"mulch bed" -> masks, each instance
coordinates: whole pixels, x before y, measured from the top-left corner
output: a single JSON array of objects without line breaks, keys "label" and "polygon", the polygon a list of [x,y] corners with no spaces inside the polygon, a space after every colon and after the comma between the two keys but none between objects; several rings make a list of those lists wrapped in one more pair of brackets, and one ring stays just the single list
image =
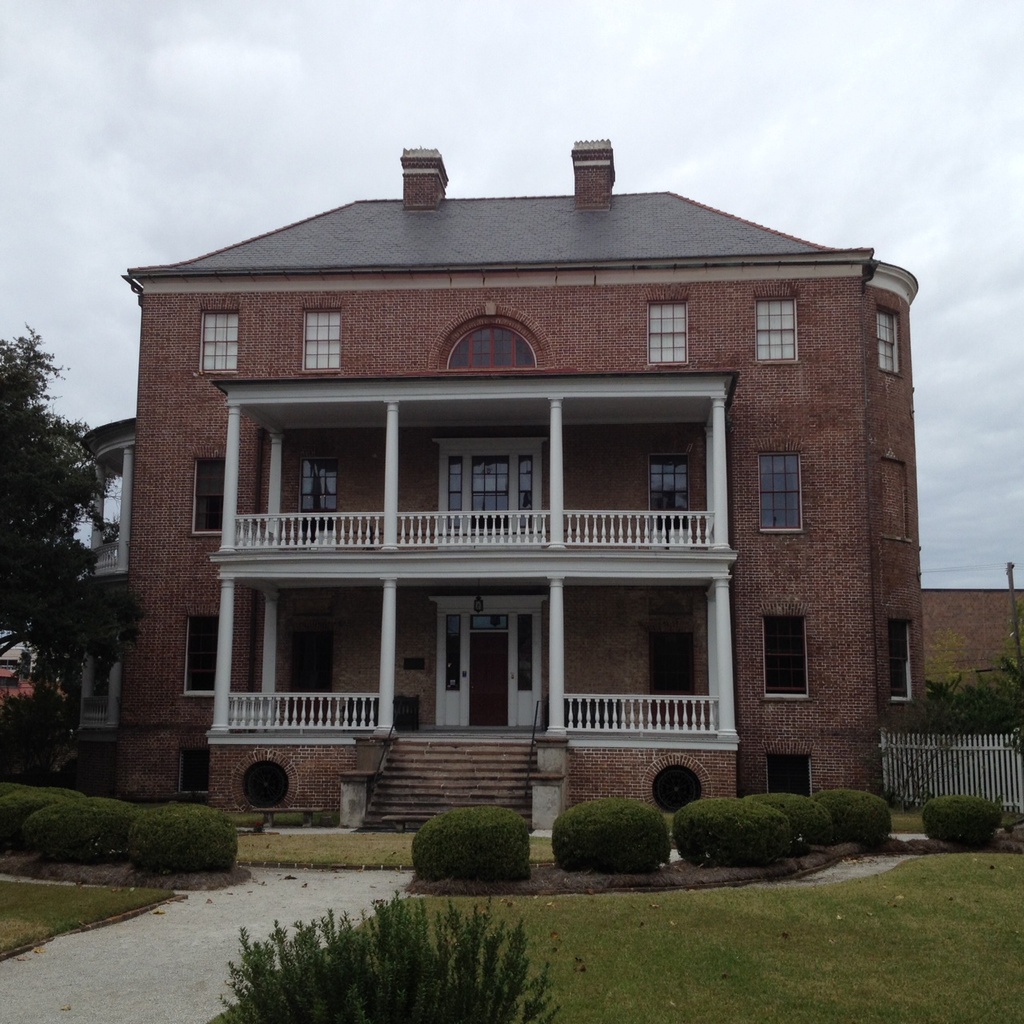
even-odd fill
[{"label": "mulch bed", "polygon": [[[460,896],[590,894],[615,891],[647,891],[725,887],[794,878],[813,873],[848,858],[881,855],[916,855],[979,851],[957,844],[927,839],[905,840],[892,839],[871,851],[852,843],[814,849],[805,857],[785,859],[763,868],[709,868],[676,861],[653,873],[640,875],[613,875],[594,872],[567,872],[553,865],[533,865],[530,879],[518,882],[483,882],[452,880],[430,882],[414,879],[407,891],[418,894]],[[9,852],[0,857],[0,873],[30,878],[111,887],[147,887],[183,891],[209,890],[240,884],[252,877],[248,867],[237,865],[230,871],[157,875],[141,872],[126,863],[83,865],[45,861],[35,853]],[[1020,826],[1011,833],[999,833],[983,851],[1024,854],[1024,831]]]}]

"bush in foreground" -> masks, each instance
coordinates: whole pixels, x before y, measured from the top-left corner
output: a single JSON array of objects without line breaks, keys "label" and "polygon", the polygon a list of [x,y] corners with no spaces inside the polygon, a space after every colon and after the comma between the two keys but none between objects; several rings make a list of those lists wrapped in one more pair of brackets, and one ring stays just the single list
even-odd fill
[{"label": "bush in foreground", "polygon": [[278,924],[267,941],[252,943],[244,929],[241,934],[241,964],[229,964],[230,985],[237,1002],[226,1017],[233,1024],[341,1024],[474,1024],[485,1021],[489,1024],[548,1024],[558,1011],[550,1006],[548,966],[531,975],[522,922],[512,929],[492,921],[490,910],[474,907],[465,917],[452,904],[435,918],[432,929],[423,902],[396,897],[377,905],[376,914],[356,928],[346,915],[337,923],[332,912],[310,924],[297,923],[290,934]]},{"label": "bush in foreground", "polygon": [[636,800],[621,798],[604,798],[575,805],[559,815],[554,824],[552,834],[552,850],[556,861],[563,870],[572,871],[592,870],[610,873],[630,874],[654,872],[669,859],[671,848],[664,816],[656,808]]},{"label": "bush in foreground", "polygon": [[517,880],[530,878],[529,853],[529,833],[525,820],[511,809],[492,806],[475,806],[455,809],[430,819],[417,831],[412,844],[413,866],[418,876],[424,880],[459,879],[493,881]]},{"label": "bush in foreground", "polygon": [[140,813],[131,826],[129,833],[129,856],[135,867],[155,873],[194,872],[231,869],[237,854],[237,832],[227,815],[220,811],[200,804],[177,804]]},{"label": "bush in foreground", "polygon": [[923,806],[922,815],[925,832],[929,838],[960,843],[971,846],[983,846],[990,842],[1002,822],[1002,809],[997,803],[980,797],[951,795],[931,799]]},{"label": "bush in foreground", "polygon": [[[67,804],[74,801],[64,794],[72,791],[53,790],[44,788],[23,787],[0,798],[0,847],[9,846],[20,848],[24,846],[23,826],[26,820],[37,811],[51,804]],[[81,794],[75,794],[82,800]]]},{"label": "bush in foreground", "polygon": [[833,823],[833,843],[853,842],[869,847],[877,847],[887,840],[892,828],[890,808],[883,799],[867,792],[845,789],[820,791],[811,798],[818,802],[828,811]]},{"label": "bush in foreground", "polygon": [[766,804],[735,798],[700,799],[681,808],[673,817],[673,835],[676,846],[683,859],[702,866],[761,866],[769,864],[787,855],[790,849],[791,833],[789,819],[780,811]]},{"label": "bush in foreground", "polygon": [[86,798],[81,800],[52,803],[32,813],[22,826],[25,846],[52,860],[86,863],[127,859],[129,847],[128,839],[131,826],[141,812],[137,806],[122,801],[103,798]]},{"label": "bush in foreground", "polygon": [[764,794],[753,794],[746,799],[772,807],[782,812],[789,819],[790,829],[790,856],[802,856],[810,851],[811,846],[826,846],[832,844],[833,830],[831,818],[826,809],[809,797],[790,793],[768,793]]}]

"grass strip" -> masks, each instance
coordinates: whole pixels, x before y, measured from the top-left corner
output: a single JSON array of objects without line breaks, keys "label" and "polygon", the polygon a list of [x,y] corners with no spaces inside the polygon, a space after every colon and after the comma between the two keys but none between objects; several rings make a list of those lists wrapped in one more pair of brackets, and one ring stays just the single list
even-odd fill
[{"label": "grass strip", "polygon": [[53,936],[165,901],[171,895],[165,890],[141,888],[106,888],[0,881],[0,954],[41,942]]},{"label": "grass strip", "polygon": [[[1024,960],[1024,928],[1019,911],[1024,899],[1024,858],[997,854],[964,854],[919,858],[881,875],[839,884],[804,888],[751,888],[690,892],[494,899],[493,908],[513,921],[522,917],[530,937],[533,964],[550,960],[562,1024],[677,1024],[681,1020],[720,1024],[757,1020],[761,1024],[817,1024],[821,1021],[856,1021],[862,1024],[977,1024],[1018,1018],[1021,1007],[1020,965]],[[431,900],[437,910],[448,901]]]}]

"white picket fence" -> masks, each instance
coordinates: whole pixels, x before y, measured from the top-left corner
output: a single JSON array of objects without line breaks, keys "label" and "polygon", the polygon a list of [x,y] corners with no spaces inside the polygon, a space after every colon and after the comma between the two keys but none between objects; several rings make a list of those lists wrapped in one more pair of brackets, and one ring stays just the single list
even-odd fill
[{"label": "white picket fence", "polygon": [[882,730],[881,741],[883,790],[891,800],[909,806],[919,806],[932,797],[948,795],[970,795],[984,797],[1000,803],[1006,811],[1024,812],[1024,757],[1020,752],[1018,738],[1013,735],[974,735],[956,736],[892,733]]}]

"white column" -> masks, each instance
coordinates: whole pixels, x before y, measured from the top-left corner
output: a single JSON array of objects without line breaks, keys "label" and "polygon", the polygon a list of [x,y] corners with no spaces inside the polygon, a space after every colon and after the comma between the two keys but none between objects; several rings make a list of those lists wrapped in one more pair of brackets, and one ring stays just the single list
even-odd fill
[{"label": "white column", "polygon": [[562,417],[562,398],[550,399],[549,453],[550,469],[549,491],[550,497],[550,546],[557,548],[564,547],[565,540],[564,521],[563,456]]},{"label": "white column", "polygon": [[709,692],[717,697],[718,683],[717,638],[716,640],[717,626],[715,607],[716,590],[711,584],[706,590],[707,636],[707,659]]},{"label": "white column", "polygon": [[104,500],[106,488],[106,476],[105,469],[98,462],[95,466],[96,484],[96,491],[92,502],[94,514],[94,520],[92,526],[90,548],[95,549],[103,544],[101,523],[104,517]]},{"label": "white column", "polygon": [[562,735],[566,733],[564,715],[564,579],[559,577],[549,578],[549,668],[548,675],[549,697],[548,733]]},{"label": "white column", "polygon": [[385,454],[384,523],[383,550],[395,550],[397,546],[397,537],[399,458],[398,431],[399,417],[399,407],[397,402],[388,402],[387,408]]},{"label": "white column", "polygon": [[279,515],[281,510],[282,466],[283,436],[280,432],[270,432],[271,443],[268,488],[268,500],[267,513],[271,516]]},{"label": "white column", "polygon": [[234,597],[235,585],[233,579],[221,579],[221,589],[214,689],[214,702],[212,731],[216,733],[224,733],[228,731],[228,718],[233,649],[234,615]]},{"label": "white column", "polygon": [[119,723],[119,714],[121,698],[123,665],[121,661],[117,661],[112,667],[108,675],[108,688],[106,726],[115,728]]},{"label": "white column", "polygon": [[264,618],[263,641],[262,674],[262,693],[267,694],[276,693],[277,636],[278,626],[278,590],[271,588],[264,592]]},{"label": "white column", "polygon": [[238,492],[240,449],[240,409],[236,406],[229,406],[227,412],[228,416],[226,440],[221,550],[234,550],[236,533],[235,526]]},{"label": "white column", "polygon": [[87,656],[83,665],[81,681],[81,697],[83,701],[94,696],[95,692],[95,681],[96,671],[95,660],[93,656]]},{"label": "white column", "polygon": [[123,571],[128,569],[131,529],[134,454],[134,445],[127,445],[122,451],[122,468],[121,501],[117,548],[117,568]]},{"label": "white column", "polygon": [[379,702],[377,733],[385,734],[389,732],[393,723],[393,709],[395,693],[396,614],[397,578],[387,578],[383,580],[383,592],[380,649]]},{"label": "white column", "polygon": [[719,717],[718,736],[727,739],[737,739],[736,727],[732,651],[732,634],[729,592],[729,580],[723,578],[713,580],[711,587],[713,594],[709,604],[709,616],[713,613],[715,622],[714,637],[716,652],[716,676],[711,685],[717,687]]},{"label": "white column", "polygon": [[725,397],[717,397],[713,399],[712,416],[712,455],[713,479],[714,548],[728,548],[729,543],[726,436]]}]

